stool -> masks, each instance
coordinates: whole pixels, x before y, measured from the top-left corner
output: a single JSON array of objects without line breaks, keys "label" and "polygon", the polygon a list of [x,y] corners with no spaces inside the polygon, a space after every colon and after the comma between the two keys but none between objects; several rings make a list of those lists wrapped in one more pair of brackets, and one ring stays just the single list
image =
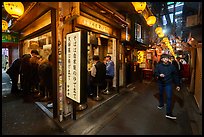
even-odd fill
[{"label": "stool", "polygon": [[97,83],[95,84],[97,88],[97,90],[96,97],[93,97],[94,100],[99,101],[103,99],[102,95],[101,97],[100,94],[100,86],[102,86],[102,83]]},{"label": "stool", "polygon": [[103,89],[103,94],[110,95],[108,94],[112,94],[112,93],[109,88],[109,85],[111,81],[112,83],[112,79],[105,79],[107,83],[106,89],[104,91]]}]

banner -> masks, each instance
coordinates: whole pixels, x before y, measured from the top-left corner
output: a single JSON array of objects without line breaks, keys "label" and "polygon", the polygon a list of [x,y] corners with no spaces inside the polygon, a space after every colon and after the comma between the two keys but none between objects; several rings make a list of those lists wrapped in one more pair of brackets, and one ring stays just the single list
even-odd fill
[{"label": "banner", "polygon": [[19,39],[18,41],[18,34],[16,33],[12,33],[2,32],[2,43],[18,43]]}]

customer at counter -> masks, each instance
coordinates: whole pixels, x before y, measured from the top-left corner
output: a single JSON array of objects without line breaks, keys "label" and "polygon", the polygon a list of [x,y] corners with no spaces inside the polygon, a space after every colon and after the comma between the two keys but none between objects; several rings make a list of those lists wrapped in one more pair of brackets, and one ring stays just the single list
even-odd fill
[{"label": "customer at counter", "polygon": [[[111,59],[111,56],[107,55],[109,56],[106,56],[106,82],[108,79],[108,81],[112,80],[111,81],[109,84],[110,88],[112,85],[112,81],[114,77],[114,63]],[[107,90],[109,89],[104,89]]]},{"label": "customer at counter", "polygon": [[104,83],[106,75],[106,65],[99,60],[99,56],[93,56],[93,65],[91,69],[89,83],[88,95],[91,96],[96,96],[96,85],[98,84],[102,85],[102,83]]},{"label": "customer at counter", "polygon": [[106,56],[106,78],[109,79],[113,79],[114,77],[114,63],[111,59],[111,56]]}]

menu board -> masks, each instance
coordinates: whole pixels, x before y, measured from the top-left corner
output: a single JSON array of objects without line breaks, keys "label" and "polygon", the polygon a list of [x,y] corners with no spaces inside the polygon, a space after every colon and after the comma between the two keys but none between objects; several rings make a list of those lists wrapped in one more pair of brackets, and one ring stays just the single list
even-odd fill
[{"label": "menu board", "polygon": [[80,103],[80,78],[81,66],[80,68],[81,62],[81,32],[80,31],[76,32],[70,33],[66,35],[66,96],[71,99],[79,103]]}]

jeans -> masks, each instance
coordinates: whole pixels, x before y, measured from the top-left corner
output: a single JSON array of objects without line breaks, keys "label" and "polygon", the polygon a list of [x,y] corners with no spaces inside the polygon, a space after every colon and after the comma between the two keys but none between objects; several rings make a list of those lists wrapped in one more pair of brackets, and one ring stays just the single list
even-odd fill
[{"label": "jeans", "polygon": [[173,93],[172,88],[172,84],[170,83],[166,84],[159,84],[159,98],[160,96],[159,100],[159,104],[160,106],[164,106],[164,97],[163,94],[165,90],[166,92],[166,113],[171,113],[172,111],[172,97]]}]

